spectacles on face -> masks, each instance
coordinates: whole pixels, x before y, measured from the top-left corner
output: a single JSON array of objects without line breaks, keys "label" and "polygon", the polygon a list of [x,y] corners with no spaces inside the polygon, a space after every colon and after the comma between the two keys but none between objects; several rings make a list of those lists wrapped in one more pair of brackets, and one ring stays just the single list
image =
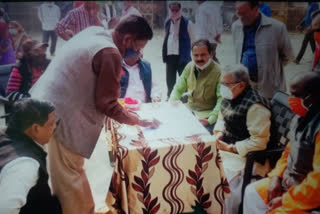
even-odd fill
[{"label": "spectacles on face", "polygon": [[241,82],[220,82],[220,84],[225,86],[228,87],[232,86],[233,85],[234,86],[239,83]]}]

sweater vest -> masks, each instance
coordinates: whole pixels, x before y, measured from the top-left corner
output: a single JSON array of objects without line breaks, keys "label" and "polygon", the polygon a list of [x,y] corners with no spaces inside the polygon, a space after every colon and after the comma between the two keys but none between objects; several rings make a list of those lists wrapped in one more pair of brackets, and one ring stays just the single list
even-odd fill
[{"label": "sweater vest", "polygon": [[[151,98],[152,80],[152,75],[150,63],[142,59],[141,58],[138,62],[140,71],[140,77],[142,81],[146,95],[146,102],[151,102]],[[128,87],[129,79],[129,73],[123,66],[122,68],[124,72],[124,76],[122,76],[121,81],[121,93],[120,97],[123,98],[124,98],[125,95]]]},{"label": "sweater vest", "polygon": [[185,78],[186,76],[188,95],[188,105],[191,109],[195,111],[199,111],[212,110],[216,106],[217,100],[217,85],[220,79],[221,71],[219,66],[212,60],[208,67],[203,70],[199,73],[197,79],[194,72],[196,68],[195,64],[193,61],[187,64],[184,71],[186,73]]},{"label": "sweater vest", "polygon": [[56,107],[56,116],[59,122],[55,131],[55,136],[65,146],[71,151],[89,159],[99,137],[104,122],[105,116],[102,112],[98,111],[95,105],[95,89],[97,77],[92,68],[93,57],[102,49],[110,47],[115,48],[110,31],[106,30],[102,27],[93,26],[87,28],[76,35],[66,42],[53,59],[44,73],[31,89],[30,93],[33,98],[51,101]]},{"label": "sweater vest", "polygon": [[[187,62],[191,61],[190,51],[191,53],[191,43],[189,34],[188,29],[188,19],[187,19],[182,16],[181,19],[179,29],[179,64],[189,63]],[[166,63],[167,61],[167,43],[169,35],[171,23],[171,19],[170,19],[166,21],[165,26],[165,31],[166,33],[163,45],[162,52],[163,62]]]},{"label": "sweater vest", "polygon": [[0,137],[0,173],[6,164],[20,157],[29,157],[36,160],[40,164],[39,171],[39,177],[37,181],[36,185],[31,188],[27,196],[26,204],[20,209],[20,214],[39,213],[47,213],[51,214],[55,213],[57,214],[62,213],[59,201],[51,195],[51,191],[48,182],[48,175],[46,165],[46,153],[39,146],[35,144],[33,140],[23,134],[19,134],[17,130],[6,130],[8,131],[1,130]]},{"label": "sweater vest", "polygon": [[250,136],[246,125],[247,119],[247,113],[249,109],[252,105],[257,103],[261,104],[270,110],[270,102],[266,99],[259,95],[257,91],[248,86],[244,90],[239,96],[232,100],[224,99],[221,104],[221,112],[223,116],[225,128],[224,135],[223,139],[227,142],[232,144],[238,141],[244,140]]}]

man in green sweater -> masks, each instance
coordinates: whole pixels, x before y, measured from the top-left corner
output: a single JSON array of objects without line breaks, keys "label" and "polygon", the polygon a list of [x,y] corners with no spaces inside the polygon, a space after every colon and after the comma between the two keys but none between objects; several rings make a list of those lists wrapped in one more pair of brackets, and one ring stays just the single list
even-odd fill
[{"label": "man in green sweater", "polygon": [[187,94],[188,99],[187,106],[207,129],[212,134],[213,127],[217,119],[222,99],[220,95],[220,85],[219,81],[221,72],[219,65],[212,60],[212,51],[211,46],[208,40],[198,40],[192,44],[192,61],[187,64],[177,83],[176,83],[168,101],[180,100],[183,95]]}]

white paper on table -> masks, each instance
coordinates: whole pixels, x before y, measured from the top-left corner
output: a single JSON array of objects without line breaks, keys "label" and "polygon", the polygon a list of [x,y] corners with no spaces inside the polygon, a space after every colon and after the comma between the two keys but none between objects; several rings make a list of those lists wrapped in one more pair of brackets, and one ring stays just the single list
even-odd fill
[{"label": "white paper on table", "polygon": [[156,129],[153,129],[141,127],[141,129],[146,140],[153,140],[165,138],[171,138],[191,136],[197,134],[209,134],[209,133],[196,118],[190,111],[188,108],[181,103],[174,105],[168,102],[169,103],[159,103],[157,107],[151,104],[142,106],[141,110],[137,112],[139,116],[143,119],[151,119],[155,118],[161,122],[160,126]]}]

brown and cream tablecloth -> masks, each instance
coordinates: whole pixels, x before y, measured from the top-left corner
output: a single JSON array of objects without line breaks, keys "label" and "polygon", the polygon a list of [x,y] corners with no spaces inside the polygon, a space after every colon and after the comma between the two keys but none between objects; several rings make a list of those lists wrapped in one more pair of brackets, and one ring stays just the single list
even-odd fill
[{"label": "brown and cream tablecloth", "polygon": [[211,135],[204,129],[200,123],[183,104],[158,103],[156,104],[143,104],[139,113],[143,118],[149,116],[158,118],[162,123],[158,130],[150,130],[136,126],[123,125],[111,120],[108,123],[115,158],[115,165],[111,182],[107,196],[106,201],[111,213],[152,214],[175,213],[224,213],[224,201],[230,192],[229,187],[222,165],[222,161]]}]

